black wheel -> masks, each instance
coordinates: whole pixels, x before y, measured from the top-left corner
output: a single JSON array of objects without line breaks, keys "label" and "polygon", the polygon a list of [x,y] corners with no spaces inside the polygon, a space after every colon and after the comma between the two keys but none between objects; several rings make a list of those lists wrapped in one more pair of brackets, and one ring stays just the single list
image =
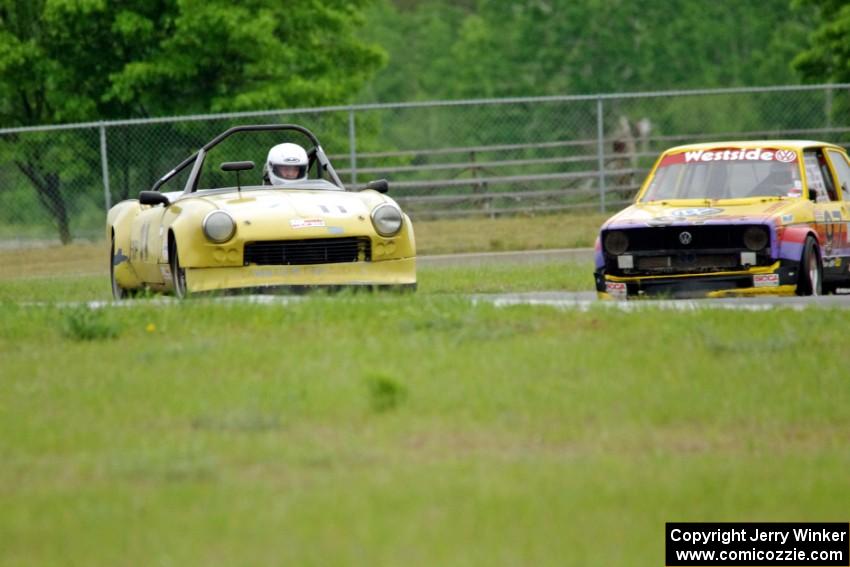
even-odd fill
[{"label": "black wheel", "polygon": [[823,271],[818,246],[813,238],[810,237],[806,239],[799,267],[798,281],[796,291],[797,295],[806,296],[812,295],[815,296],[822,295],[823,291]]},{"label": "black wheel", "polygon": [[111,240],[110,261],[110,274],[112,294],[115,300],[120,300],[135,296],[134,290],[129,290],[120,286],[116,280],[115,275],[115,268],[117,264],[115,252],[115,240],[114,233]]},{"label": "black wheel", "polygon": [[176,242],[172,237],[169,242],[169,259],[170,269],[172,277],[174,289],[174,295],[181,299],[186,298],[189,294],[186,282],[186,278],[185,269],[180,266],[178,251]]}]

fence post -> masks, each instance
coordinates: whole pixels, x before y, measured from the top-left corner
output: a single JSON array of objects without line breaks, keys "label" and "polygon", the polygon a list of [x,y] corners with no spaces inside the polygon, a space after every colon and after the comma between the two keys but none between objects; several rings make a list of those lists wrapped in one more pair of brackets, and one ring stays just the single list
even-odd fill
[{"label": "fence post", "polygon": [[104,125],[100,124],[99,128],[100,140],[100,147],[102,170],[104,196],[105,210],[108,211],[111,207],[111,193],[109,181],[109,173],[107,151],[106,129]]},{"label": "fence post", "polygon": [[603,112],[603,101],[600,96],[597,100],[597,134],[598,142],[597,146],[598,158],[599,189],[600,199],[600,212],[605,213],[605,195],[606,191],[605,164],[604,135]]},{"label": "fence post", "polygon": [[357,184],[356,146],[356,138],[355,115],[354,110],[349,110],[349,142],[350,158],[351,180],[351,185]]},{"label": "fence post", "polygon": [[826,126],[829,130],[832,128],[833,100],[833,90],[831,87],[827,87],[825,95],[825,104],[826,122]]}]

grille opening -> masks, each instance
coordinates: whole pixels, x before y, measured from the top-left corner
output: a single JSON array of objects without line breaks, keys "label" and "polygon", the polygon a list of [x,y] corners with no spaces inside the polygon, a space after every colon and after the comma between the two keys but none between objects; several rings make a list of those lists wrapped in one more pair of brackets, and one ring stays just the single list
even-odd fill
[{"label": "grille opening", "polygon": [[[625,254],[634,256],[634,267],[622,269],[618,266],[617,256],[604,252],[607,273],[624,275],[694,273],[709,273],[715,271],[744,269],[740,259],[740,252],[752,252],[746,246],[744,240],[745,230],[754,226],[764,230],[764,225],[743,224],[739,225],[688,225],[638,228],[623,231],[628,237],[628,247]],[[756,266],[768,265],[772,262],[769,245],[756,252]],[[689,233],[687,238],[679,238],[683,232]]]},{"label": "grille opening", "polygon": [[636,262],[637,271],[684,272],[741,268],[738,254],[683,254],[671,256],[657,256],[637,257]]},{"label": "grille opening", "polygon": [[371,261],[371,240],[367,237],[346,237],[344,238],[326,238],[294,240],[263,241],[246,243],[244,250],[244,265],[307,265]]},{"label": "grille opening", "polygon": [[[706,273],[727,270],[741,270],[745,268],[740,259],[740,252],[731,253],[721,250],[709,250],[690,253],[663,251],[657,254],[644,253],[634,256],[634,268],[622,269],[618,267],[616,257],[606,258],[606,271],[613,274],[624,275],[692,273]],[[758,253],[754,266],[769,266],[773,261],[768,253]]]}]

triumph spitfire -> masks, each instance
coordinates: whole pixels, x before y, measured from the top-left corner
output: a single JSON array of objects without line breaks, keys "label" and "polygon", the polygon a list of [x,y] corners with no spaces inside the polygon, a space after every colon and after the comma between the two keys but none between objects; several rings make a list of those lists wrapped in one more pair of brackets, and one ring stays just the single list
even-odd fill
[{"label": "triumph spitfire", "polygon": [[630,206],[603,223],[595,248],[595,282],[599,297],[621,299],[644,296],[690,297],[699,296],[717,297],[764,294],[815,295],[850,287],[850,164],[844,148],[823,142],[794,140],[778,141],[722,142],[674,147],[662,153]]},{"label": "triumph spitfire", "polygon": [[[114,206],[107,215],[106,236],[111,245],[110,268],[113,295],[118,300],[143,289],[171,292],[181,298],[190,293],[221,290],[332,286],[359,286],[415,289],[416,281],[414,232],[410,219],[386,193],[389,186],[385,180],[373,181],[359,191],[347,191],[314,134],[299,125],[236,126],[219,135],[156,182],[152,189]],[[252,144],[230,144],[239,161],[213,161],[225,141],[259,135],[278,142],[294,137],[305,143],[306,149],[290,142],[273,147],[260,175],[242,153],[266,156],[245,150]],[[291,156],[285,155],[279,171],[294,170],[296,178],[276,177],[271,159],[279,147],[299,150]],[[254,182],[242,184],[247,175],[253,175]]]}]

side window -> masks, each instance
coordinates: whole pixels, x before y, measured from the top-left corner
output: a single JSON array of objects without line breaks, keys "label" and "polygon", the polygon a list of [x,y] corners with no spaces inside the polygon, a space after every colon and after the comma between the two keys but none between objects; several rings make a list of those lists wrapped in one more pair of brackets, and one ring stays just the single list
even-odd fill
[{"label": "side window", "polygon": [[848,164],[847,159],[842,153],[834,150],[827,150],[827,153],[838,178],[838,183],[841,188],[842,196],[845,201],[850,201],[850,165]]},{"label": "side window", "polygon": [[827,192],[831,201],[838,201],[838,195],[832,175],[822,150],[818,150],[816,153],[818,160],[818,164],[822,174]]},{"label": "side window", "polygon": [[827,187],[825,183],[818,154],[820,152],[809,151],[804,152],[804,162],[810,198],[817,202],[826,202],[830,201],[830,197],[827,191]]}]

